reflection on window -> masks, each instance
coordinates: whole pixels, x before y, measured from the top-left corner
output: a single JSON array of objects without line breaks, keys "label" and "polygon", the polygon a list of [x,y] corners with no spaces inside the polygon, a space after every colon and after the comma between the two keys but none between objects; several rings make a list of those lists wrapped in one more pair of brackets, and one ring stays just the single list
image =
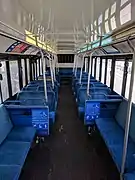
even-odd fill
[{"label": "reflection on window", "polygon": [[95,59],[93,59],[93,63],[92,70],[92,76],[94,76],[94,69]]},{"label": "reflection on window", "polygon": [[122,6],[127,2],[129,1],[127,0],[121,0],[121,6]]},{"label": "reflection on window", "polygon": [[23,58],[21,62],[22,66],[22,70],[23,82],[23,88],[26,84],[25,79],[25,67],[24,60]]},{"label": "reflection on window", "polygon": [[131,3],[129,4],[120,11],[120,20],[122,26],[124,24],[131,20]]},{"label": "reflection on window", "polygon": [[3,101],[4,101],[9,98],[8,87],[7,78],[6,67],[6,63],[4,62],[0,62],[2,63],[2,67],[0,69],[2,74],[3,80],[1,82],[2,93]]},{"label": "reflection on window", "polygon": [[111,15],[113,15],[116,11],[116,2],[112,5],[111,10]]},{"label": "reflection on window", "polygon": [[107,20],[109,16],[109,7],[105,12],[105,20]]},{"label": "reflection on window", "polygon": [[43,74],[42,65],[42,60],[40,58],[40,74],[42,75]]},{"label": "reflection on window", "polygon": [[114,15],[111,19],[111,26],[112,30],[116,29],[117,25],[116,27],[116,20]]},{"label": "reflection on window", "polygon": [[39,60],[37,60],[37,76],[39,76]]},{"label": "reflection on window", "polygon": [[[126,89],[125,96],[128,100],[129,95],[129,91],[130,83],[131,74],[132,62],[129,62],[128,72],[127,76]],[[135,89],[133,89],[133,101],[135,104]]]},{"label": "reflection on window", "polygon": [[29,67],[30,68],[29,64],[29,60],[27,58],[27,69],[28,81],[29,84],[30,80],[30,72],[29,69],[30,71]]},{"label": "reflection on window", "polygon": [[94,39],[96,42],[97,38],[97,31],[95,29],[94,35]]},{"label": "reflection on window", "polygon": [[104,83],[104,79],[105,69],[105,59],[103,59],[102,62],[102,69],[101,82]]},{"label": "reflection on window", "polygon": [[97,62],[96,73],[96,79],[99,80],[99,76],[100,64],[100,58],[97,58]]},{"label": "reflection on window", "polygon": [[102,22],[103,16],[102,13],[99,17],[98,21],[98,25],[100,25]]},{"label": "reflection on window", "polygon": [[91,24],[91,31],[93,31],[93,24]]},{"label": "reflection on window", "polygon": [[93,34],[91,37],[91,42],[95,41],[94,40]]},{"label": "reflection on window", "polygon": [[115,70],[114,86],[114,91],[118,93],[119,94],[121,94],[122,88],[123,77],[124,67],[124,61],[116,61]]},{"label": "reflection on window", "polygon": [[111,70],[111,66],[112,60],[111,59],[109,60],[108,58],[107,71],[107,78],[106,83],[109,88],[110,86],[110,78],[111,78],[110,74]]},{"label": "reflection on window", "polygon": [[10,69],[11,77],[12,91],[13,95],[17,93],[19,90],[19,79],[18,70],[18,66],[17,61],[10,61]]},{"label": "reflection on window", "polygon": [[109,28],[109,24],[107,20],[105,23],[105,29],[106,33],[109,33],[110,32]]},{"label": "reflection on window", "polygon": [[101,30],[101,26],[99,26],[98,29],[99,34],[102,34]]}]

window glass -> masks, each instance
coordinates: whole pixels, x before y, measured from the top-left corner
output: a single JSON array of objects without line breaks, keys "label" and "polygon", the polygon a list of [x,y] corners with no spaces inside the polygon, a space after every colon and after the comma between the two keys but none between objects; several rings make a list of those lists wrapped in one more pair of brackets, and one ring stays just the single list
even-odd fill
[{"label": "window glass", "polygon": [[112,5],[111,10],[111,15],[113,15],[116,11],[116,2]]},{"label": "window glass", "polygon": [[42,60],[40,58],[40,74],[43,75],[42,72]]},{"label": "window glass", "polygon": [[131,3],[129,4],[120,11],[120,22],[122,26],[124,24],[131,20]]},{"label": "window glass", "polygon": [[11,77],[12,91],[13,95],[17,93],[20,89],[19,88],[19,80],[18,69],[18,65],[17,61],[10,61],[9,65],[10,63],[10,71]]},{"label": "window glass", "polygon": [[[125,96],[128,100],[129,94],[130,80],[131,76],[132,64],[132,62],[129,62],[128,72],[127,76],[126,89],[125,94]],[[133,90],[133,102],[135,102],[135,87]]]},{"label": "window glass", "polygon": [[93,63],[92,70],[92,76],[94,76],[94,69],[95,59],[93,59]]},{"label": "window glass", "polygon": [[99,34],[101,34],[101,26],[99,26],[98,29]]},{"label": "window glass", "polygon": [[102,13],[99,17],[98,21],[98,25],[100,25],[102,22],[103,16]]},{"label": "window glass", "polygon": [[4,101],[9,98],[8,88],[7,77],[6,67],[6,63],[4,62],[0,62],[2,63],[2,67],[0,69],[2,74],[3,80],[1,82],[2,93],[3,101]]},{"label": "window glass", "polygon": [[100,58],[97,58],[97,62],[96,73],[96,79],[99,80],[99,76],[100,64]]},{"label": "window glass", "polygon": [[110,78],[111,66],[112,60],[110,59],[108,59],[107,70],[107,78],[106,82],[107,86],[111,87],[110,86]]},{"label": "window glass", "polygon": [[104,83],[104,79],[105,69],[105,59],[103,59],[102,62],[102,71],[101,82]]},{"label": "window glass", "polygon": [[91,24],[91,31],[93,31],[93,24]]},{"label": "window glass", "polygon": [[30,81],[30,71],[29,60],[27,58],[27,70],[28,80],[28,84]]},{"label": "window glass", "polygon": [[129,1],[127,0],[121,0],[121,6],[122,6],[127,2]]},{"label": "window glass", "polygon": [[22,70],[23,80],[23,88],[26,84],[25,79],[26,78],[25,75],[25,66],[24,59],[22,59],[21,62],[22,66]]},{"label": "window glass", "polygon": [[39,60],[37,60],[37,76],[39,76]]},{"label": "window glass", "polygon": [[105,29],[106,33],[109,33],[110,32],[109,25],[108,21],[106,21],[105,24]]},{"label": "window glass", "polygon": [[123,78],[124,66],[124,61],[116,61],[115,67],[115,71],[114,86],[114,91],[121,95],[122,87]]},{"label": "window glass", "polygon": [[109,7],[105,12],[105,20],[107,20],[109,16]]},{"label": "window glass", "polygon": [[116,27],[116,20],[114,15],[111,19],[111,26],[112,30],[116,29],[117,25]]},{"label": "window glass", "polygon": [[97,21],[95,19],[94,24],[95,27],[97,25]]}]

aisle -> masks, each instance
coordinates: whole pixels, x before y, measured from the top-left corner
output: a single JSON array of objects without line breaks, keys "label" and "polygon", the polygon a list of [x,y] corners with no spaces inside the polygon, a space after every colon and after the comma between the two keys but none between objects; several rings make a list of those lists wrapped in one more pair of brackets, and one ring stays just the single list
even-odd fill
[{"label": "aisle", "polygon": [[[56,126],[54,131],[52,140],[50,144],[51,150],[51,159],[50,173],[48,177],[48,180],[106,180],[110,180],[112,176],[110,172],[109,171],[107,176],[108,167],[105,164],[104,160],[99,157],[96,152],[92,142],[88,138],[82,123],[78,118],[78,117],[75,100],[74,99],[70,85],[63,85],[61,88],[60,92],[59,97],[58,116]],[[114,174],[113,171],[112,174]],[[113,179],[114,180],[114,176]]]},{"label": "aisle", "polygon": [[[93,139],[88,138],[87,134],[81,121],[78,117],[75,100],[74,99],[70,85],[62,85],[60,89],[58,107],[57,115],[57,119],[51,135],[51,136],[46,139],[44,143],[35,147],[30,153],[27,160],[25,165],[24,170],[20,179],[25,180],[28,178],[30,180],[113,180],[117,180],[118,175],[110,157],[108,152],[96,154],[98,153],[95,149],[95,144]],[[105,147],[103,143],[102,143],[104,148]]]}]

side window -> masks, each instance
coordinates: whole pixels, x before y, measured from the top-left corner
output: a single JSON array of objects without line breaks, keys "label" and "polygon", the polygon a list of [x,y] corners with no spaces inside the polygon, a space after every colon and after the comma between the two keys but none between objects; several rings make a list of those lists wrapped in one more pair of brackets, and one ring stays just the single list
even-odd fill
[{"label": "side window", "polygon": [[[132,62],[129,62],[128,72],[127,76],[126,89],[125,96],[128,100],[129,94],[129,90],[130,84],[131,74],[132,66]],[[133,89],[133,101],[135,104],[135,94]]]},{"label": "side window", "polygon": [[124,65],[124,61],[116,61],[115,67],[115,71],[114,86],[114,91],[118,93],[119,94],[121,94],[122,86],[123,79]]},{"label": "side window", "polygon": [[99,76],[100,64],[100,58],[97,58],[97,62],[96,73],[96,79],[99,80]]},{"label": "side window", "polygon": [[7,77],[6,67],[6,63],[4,62],[0,62],[2,63],[2,67],[0,68],[2,76],[3,76],[3,80],[1,82],[2,93],[3,101],[4,101],[9,98],[8,88]]},{"label": "side window", "polygon": [[18,70],[18,66],[17,61],[10,61],[10,69],[11,77],[12,91],[13,95],[17,93],[19,90],[19,79]]},{"label": "side window", "polygon": [[104,79],[105,69],[105,59],[103,59],[102,62],[102,71],[101,82],[104,83]]},{"label": "side window", "polygon": [[23,88],[26,84],[25,79],[25,66],[24,59],[22,59],[21,62],[22,66],[22,70],[23,80]]},{"label": "side window", "polygon": [[28,84],[30,81],[30,72],[29,69],[30,71],[29,67],[30,69],[29,64],[29,60],[27,58],[27,68],[28,80]]},{"label": "side window", "polygon": [[111,66],[112,60],[110,59],[108,59],[107,72],[107,79],[106,83],[109,88],[110,86],[110,78],[111,78],[110,74],[111,70]]}]

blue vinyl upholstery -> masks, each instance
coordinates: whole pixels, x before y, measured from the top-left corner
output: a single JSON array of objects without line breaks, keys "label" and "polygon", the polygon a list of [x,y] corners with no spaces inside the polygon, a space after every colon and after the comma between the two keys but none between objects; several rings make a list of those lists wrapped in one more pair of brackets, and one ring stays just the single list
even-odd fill
[{"label": "blue vinyl upholstery", "polygon": [[2,166],[0,164],[0,180],[18,180],[21,170],[21,167],[16,165]]},{"label": "blue vinyl upholstery", "polygon": [[0,122],[0,145],[2,143],[10,132],[13,126],[11,122],[7,112],[4,106],[2,105],[0,105],[0,117],[1,115]]},{"label": "blue vinyl upholstery", "polygon": [[[96,119],[96,123],[99,130],[109,150],[111,155],[119,170],[120,171],[122,160],[123,147],[124,139],[124,132],[126,120],[126,111],[128,103],[127,100],[123,100],[120,105],[114,118],[104,118]],[[132,111],[130,128],[128,144],[126,161],[125,166],[125,177],[124,175],[125,180],[135,180],[135,171],[134,173],[135,167],[135,127],[135,107],[133,104],[132,109]]]},{"label": "blue vinyl upholstery", "polygon": [[0,116],[1,114],[0,123],[0,179],[10,180],[17,180],[19,177],[22,168],[30,148],[36,132],[34,128],[30,127],[28,127],[14,126],[11,121],[8,114],[6,108],[5,109],[4,105],[0,105]]}]

